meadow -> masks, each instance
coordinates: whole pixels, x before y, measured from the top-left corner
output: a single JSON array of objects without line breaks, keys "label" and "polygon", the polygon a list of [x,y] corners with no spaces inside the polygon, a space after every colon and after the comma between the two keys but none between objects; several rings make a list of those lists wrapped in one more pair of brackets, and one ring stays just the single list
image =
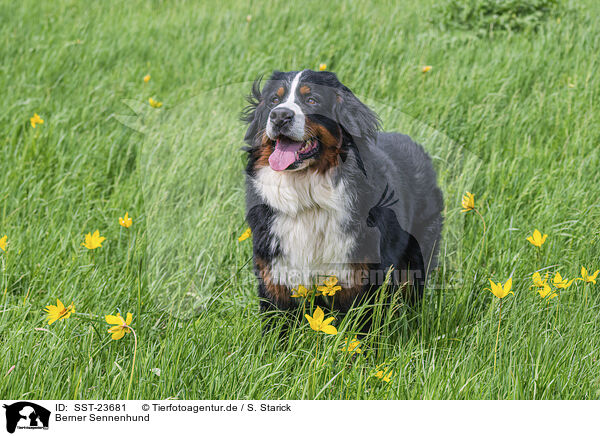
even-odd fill
[{"label": "meadow", "polygon": [[[440,10],[441,1],[407,2],[300,2],[162,2],[1,1],[0,6],[0,236],[0,297],[0,399],[600,399],[600,283],[580,279],[582,266],[591,274],[600,268],[600,112],[599,3],[593,0],[566,2],[549,13],[528,15],[518,27],[478,25],[478,15],[460,15],[471,25],[451,25],[457,18]],[[431,153],[445,199],[445,225],[439,265],[418,307],[376,305],[377,323],[354,353],[344,349],[345,338],[353,338],[358,309],[344,319],[334,312],[337,335],[313,331],[307,321],[295,326],[284,341],[274,334],[263,336],[251,263],[251,239],[237,241],[245,229],[243,125],[238,118],[253,80],[274,70],[318,69],[321,63],[381,115],[383,128],[409,134]],[[105,316],[133,314],[123,338],[112,339]],[[49,325],[45,308],[58,300],[76,310]],[[490,279],[503,285],[511,278],[513,292],[500,299],[490,291]],[[84,247],[85,235],[97,231],[105,239],[97,249]],[[548,237],[539,247],[526,240],[537,228]],[[465,192],[474,193],[474,210],[460,211]],[[537,271],[548,283],[535,285],[532,276]],[[128,228],[118,221],[127,212],[132,221]]]}]

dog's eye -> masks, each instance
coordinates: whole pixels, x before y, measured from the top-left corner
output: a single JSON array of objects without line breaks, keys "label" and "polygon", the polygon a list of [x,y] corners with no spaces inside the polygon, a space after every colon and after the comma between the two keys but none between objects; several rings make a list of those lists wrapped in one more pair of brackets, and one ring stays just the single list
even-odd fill
[{"label": "dog's eye", "polygon": [[308,97],[306,100],[306,102],[307,104],[312,105],[317,104],[317,100],[316,99],[312,97]]},{"label": "dog's eye", "polygon": [[272,96],[271,103],[274,104],[279,104],[280,102],[280,101],[279,97],[275,96],[273,98]]}]

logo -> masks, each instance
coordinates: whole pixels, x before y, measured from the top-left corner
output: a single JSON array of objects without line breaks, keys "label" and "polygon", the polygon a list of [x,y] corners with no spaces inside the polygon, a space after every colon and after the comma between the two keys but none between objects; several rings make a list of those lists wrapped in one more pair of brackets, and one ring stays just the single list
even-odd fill
[{"label": "logo", "polygon": [[50,415],[50,411],[41,406],[31,402],[22,401],[3,406],[6,410],[6,428],[9,433],[14,433],[16,429],[48,429]]}]

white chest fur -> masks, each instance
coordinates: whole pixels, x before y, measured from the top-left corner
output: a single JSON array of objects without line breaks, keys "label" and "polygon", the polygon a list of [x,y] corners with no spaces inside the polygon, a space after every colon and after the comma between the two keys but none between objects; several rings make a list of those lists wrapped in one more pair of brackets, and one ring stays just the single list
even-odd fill
[{"label": "white chest fur", "polygon": [[254,183],[262,199],[276,211],[271,230],[279,243],[280,255],[273,260],[271,266],[271,277],[273,282],[296,288],[300,284],[309,287],[322,281],[326,276],[336,275],[343,286],[351,284],[352,271],[348,263],[355,239],[348,229],[351,217],[349,212],[351,197],[342,180],[334,185],[331,175],[305,171],[291,172],[277,172],[266,166],[258,171]]}]

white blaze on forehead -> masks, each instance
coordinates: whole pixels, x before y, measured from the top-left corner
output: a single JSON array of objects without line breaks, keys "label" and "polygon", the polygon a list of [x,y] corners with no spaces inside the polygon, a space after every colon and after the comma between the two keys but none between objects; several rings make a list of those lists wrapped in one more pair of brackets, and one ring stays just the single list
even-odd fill
[{"label": "white blaze on forehead", "polygon": [[[273,108],[288,108],[294,112],[294,117],[288,131],[284,134],[291,139],[297,141],[302,141],[304,137],[305,123],[305,116],[300,107],[295,102],[296,91],[302,75],[304,71],[299,71],[293,78],[286,101]],[[277,135],[273,132],[273,128],[270,117],[267,122],[266,134],[273,140],[275,140]]]},{"label": "white blaze on forehead", "polygon": [[299,71],[294,78],[290,87],[290,91],[287,99],[281,106],[288,104],[295,104],[295,97],[296,89],[299,83],[301,75],[302,75],[303,71]]}]

